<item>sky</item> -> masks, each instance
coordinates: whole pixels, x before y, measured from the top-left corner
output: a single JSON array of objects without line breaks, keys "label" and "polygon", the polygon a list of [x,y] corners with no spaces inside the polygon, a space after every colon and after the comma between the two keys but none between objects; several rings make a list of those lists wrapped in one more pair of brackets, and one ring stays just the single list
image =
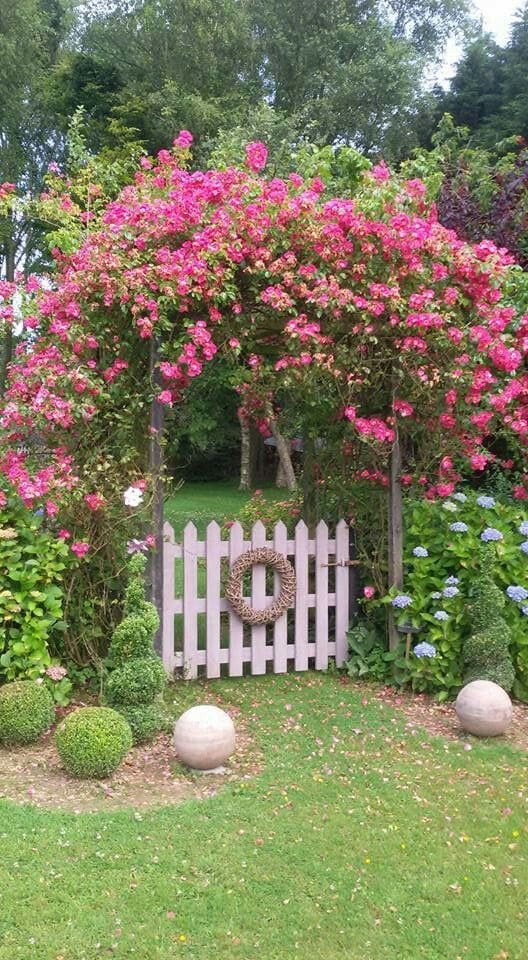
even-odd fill
[{"label": "sky", "polygon": [[[484,30],[493,34],[499,44],[504,45],[507,41],[512,20],[516,11],[522,4],[522,0],[472,0],[478,14],[482,16]],[[454,73],[454,66],[461,55],[461,47],[453,41],[448,45],[444,62],[438,78],[444,85]]]}]

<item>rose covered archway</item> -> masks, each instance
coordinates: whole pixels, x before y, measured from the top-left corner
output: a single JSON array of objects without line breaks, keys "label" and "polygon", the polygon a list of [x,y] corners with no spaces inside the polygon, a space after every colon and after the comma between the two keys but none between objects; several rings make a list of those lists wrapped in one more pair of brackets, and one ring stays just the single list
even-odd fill
[{"label": "rose covered archway", "polygon": [[132,483],[150,488],[152,463],[159,459],[164,414],[183,397],[187,385],[219,351],[235,355],[246,374],[242,402],[249,417],[281,416],[275,396],[286,389],[301,411],[319,397],[333,423],[340,423],[351,476],[381,483],[391,491],[393,510],[389,581],[400,578],[399,501],[402,485],[419,484],[429,497],[449,495],[465,462],[480,470],[494,457],[486,439],[507,431],[521,449],[528,433],[527,376],[523,368],[528,342],[528,321],[503,302],[501,282],[510,257],[487,242],[471,248],[439,224],[420,181],[398,181],[382,164],[368,173],[357,200],[324,198],[324,183],[293,174],[286,180],[262,176],[267,153],[262,143],[248,146],[246,168],[190,172],[184,168],[192,138],[184,130],[170,151],[161,151],[155,160],[144,158],[134,180],[105,211],[100,223],[92,226],[88,213],[84,244],[70,257],[57,253],[57,268],[50,287],[31,278],[24,294],[25,340],[17,350],[1,415],[4,452],[0,464],[3,475],[29,507],[42,507],[87,567],[104,556],[116,565],[126,517],[121,491]]}]

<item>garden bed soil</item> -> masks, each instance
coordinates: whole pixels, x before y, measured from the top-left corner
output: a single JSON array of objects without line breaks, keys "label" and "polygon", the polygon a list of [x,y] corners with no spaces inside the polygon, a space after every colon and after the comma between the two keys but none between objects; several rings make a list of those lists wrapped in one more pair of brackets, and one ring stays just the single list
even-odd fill
[{"label": "garden bed soil", "polygon": [[[433,735],[469,743],[473,740],[477,739],[466,733],[461,727],[455,712],[453,703],[439,703],[425,694],[414,694],[410,692],[401,692],[389,687],[373,690],[375,697],[394,709],[405,714],[410,724],[423,728]],[[528,704],[514,702],[512,723],[503,737],[495,738],[497,742],[506,742],[528,752]]]},{"label": "garden bed soil", "polygon": [[226,782],[247,779],[259,772],[260,766],[250,739],[236,709],[229,710],[237,726],[237,741],[235,754],[230,758],[222,774],[197,774],[180,764],[172,743],[172,737],[161,733],[153,742],[133,747],[121,765],[111,777],[103,780],[83,780],[70,776],[63,768],[54,745],[53,729],[41,737],[37,743],[22,747],[0,749],[0,798],[34,805],[41,808],[81,813],[133,808],[138,811],[178,803],[191,798],[202,799],[214,795]]}]

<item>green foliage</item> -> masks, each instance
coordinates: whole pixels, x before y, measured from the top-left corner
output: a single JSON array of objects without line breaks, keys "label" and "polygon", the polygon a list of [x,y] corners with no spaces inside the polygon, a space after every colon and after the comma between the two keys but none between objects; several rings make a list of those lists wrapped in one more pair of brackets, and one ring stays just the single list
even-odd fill
[{"label": "green foliage", "polygon": [[490,147],[502,139],[513,136],[527,137],[528,129],[528,108],[525,85],[526,66],[528,55],[528,10],[525,4],[517,11],[505,46],[499,46],[490,35],[481,33],[473,42],[468,45],[447,91],[438,90],[436,98],[436,118],[447,110],[453,115],[457,124],[462,124],[470,130],[474,143]]},{"label": "green foliage", "polygon": [[[396,613],[399,624],[408,622],[421,630],[419,641],[425,640],[437,649],[433,659],[409,657],[410,678],[426,673],[425,689],[444,699],[455,694],[479,655],[485,658],[497,677],[498,650],[508,644],[515,671],[515,696],[528,701],[528,635],[525,605],[508,599],[506,589],[513,584],[528,587],[526,575],[526,555],[520,546],[527,538],[518,529],[527,519],[527,512],[520,501],[492,499],[492,506],[480,506],[477,501],[482,493],[467,489],[443,501],[408,501],[405,507],[405,578],[403,591],[392,590],[384,602],[389,602],[398,591],[412,597],[411,605]],[[503,539],[486,542],[479,539],[486,528],[498,529]],[[467,532],[456,532],[449,528],[458,521],[467,524]],[[412,552],[415,547],[424,547],[428,552],[428,557],[415,557]],[[481,547],[486,561],[485,586],[482,586]],[[434,614],[441,610],[447,612],[447,620],[438,620]],[[509,667],[500,670],[502,681],[508,681]],[[477,603],[474,590],[479,590]],[[446,582],[455,577],[456,583]]]},{"label": "green foliage", "polygon": [[238,513],[237,519],[242,525],[246,534],[249,534],[254,523],[259,520],[270,529],[279,521],[284,522],[289,532],[293,530],[297,522],[301,519],[302,511],[302,497],[298,492],[286,499],[274,500],[268,499],[262,491],[257,490],[246,503]]},{"label": "green foliage", "polygon": [[29,680],[8,683],[0,688],[0,742],[4,744],[26,744],[37,740],[42,733],[50,727],[54,720],[55,714],[52,696],[45,685]]},{"label": "green foliage", "polygon": [[464,668],[464,679],[466,683],[477,679],[490,680],[500,684],[508,692],[512,689],[515,679],[515,672],[509,652],[511,641],[511,632],[501,613],[506,603],[504,595],[499,589],[493,579],[493,559],[490,552],[482,551],[480,559],[480,569],[471,586],[470,593],[469,613],[474,631],[463,646],[462,653]]},{"label": "green foliage", "polygon": [[147,704],[132,705],[122,704],[119,705],[119,712],[129,724],[132,731],[133,740],[135,744],[145,742],[150,740],[166,727],[167,723],[166,714],[160,701]]},{"label": "green foliage", "polygon": [[24,507],[17,498],[11,496],[0,513],[0,677],[9,680],[20,678],[37,679],[51,663],[50,646],[61,634],[65,627],[63,616],[64,595],[63,578],[68,565],[74,565],[66,543],[46,530],[40,518]]},{"label": "green foliage", "polygon": [[385,647],[384,643],[375,629],[364,622],[359,622],[348,631],[348,649],[349,655],[346,665],[346,669],[349,676],[356,679],[367,679],[379,682],[386,682],[393,677],[393,664],[397,658],[397,654],[388,652]]},{"label": "green foliage", "polygon": [[[162,729],[161,714],[158,705],[159,698],[166,684],[165,668],[153,649],[153,640],[159,624],[159,618],[155,607],[145,599],[144,574],[147,559],[138,552],[128,562],[128,584],[125,592],[124,619],[114,632],[110,646],[108,663],[109,671],[105,686],[105,698],[126,717],[131,716],[134,721],[131,725],[135,743],[146,739]],[[138,708],[139,712],[130,714],[130,707]]]},{"label": "green foliage", "polygon": [[117,669],[112,671],[106,685],[106,697],[112,706],[149,704],[162,692],[166,682],[165,668],[157,655],[146,658],[134,658]]},{"label": "green foliage", "polygon": [[97,778],[109,776],[119,765],[132,746],[132,734],[128,723],[118,712],[106,707],[84,707],[76,710],[65,718],[56,729],[55,741],[61,760],[68,772],[75,776],[83,778]]}]

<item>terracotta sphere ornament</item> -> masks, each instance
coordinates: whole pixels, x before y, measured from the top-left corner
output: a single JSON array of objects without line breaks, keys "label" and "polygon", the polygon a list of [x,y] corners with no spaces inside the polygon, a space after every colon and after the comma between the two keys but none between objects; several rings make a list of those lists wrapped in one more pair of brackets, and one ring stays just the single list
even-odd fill
[{"label": "terracotta sphere ornament", "polygon": [[224,764],[235,748],[235,730],[233,722],[227,713],[214,705],[198,705],[184,712],[174,726],[174,745],[179,759],[193,769],[204,771],[211,771]]},{"label": "terracotta sphere ornament", "polygon": [[469,683],[459,692],[455,705],[455,711],[463,729],[469,733],[482,737],[492,737],[504,734],[512,719],[513,711],[512,705],[509,695],[496,683],[485,680],[476,680]]}]

